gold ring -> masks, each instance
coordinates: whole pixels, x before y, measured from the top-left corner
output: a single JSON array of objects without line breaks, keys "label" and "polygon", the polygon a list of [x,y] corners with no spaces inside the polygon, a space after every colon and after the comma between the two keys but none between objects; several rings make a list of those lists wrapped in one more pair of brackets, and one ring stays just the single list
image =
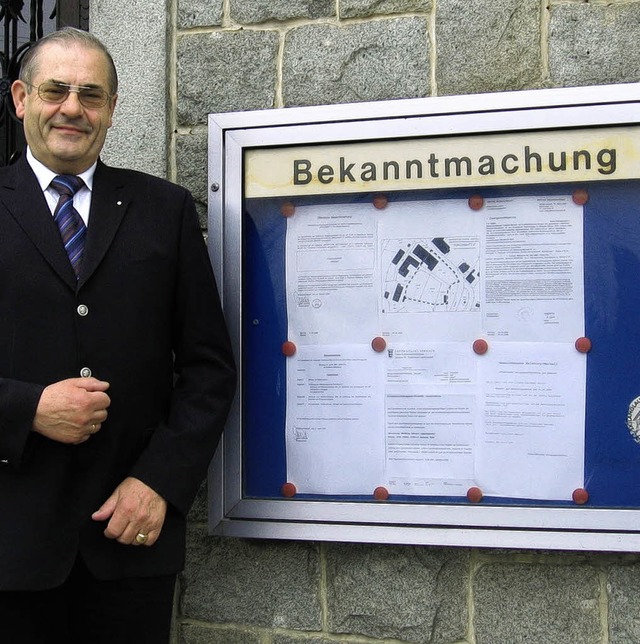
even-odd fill
[{"label": "gold ring", "polygon": [[91,433],[95,433],[96,431],[96,426],[97,425],[93,424],[91,426]]},{"label": "gold ring", "polygon": [[147,540],[149,536],[141,532],[140,532],[136,535],[135,539],[136,543],[140,544],[144,544]]}]

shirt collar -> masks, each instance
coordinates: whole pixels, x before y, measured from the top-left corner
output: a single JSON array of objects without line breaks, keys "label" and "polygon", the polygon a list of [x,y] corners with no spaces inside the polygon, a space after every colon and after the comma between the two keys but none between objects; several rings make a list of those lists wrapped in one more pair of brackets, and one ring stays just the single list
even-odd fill
[{"label": "shirt collar", "polygon": [[[27,151],[26,157],[28,162],[35,174],[41,188],[44,191],[48,189],[52,180],[59,175],[52,171],[34,157],[29,147]],[[90,190],[92,189],[94,173],[97,166],[97,160],[92,166],[82,173],[78,175],[84,182],[86,187]]]}]

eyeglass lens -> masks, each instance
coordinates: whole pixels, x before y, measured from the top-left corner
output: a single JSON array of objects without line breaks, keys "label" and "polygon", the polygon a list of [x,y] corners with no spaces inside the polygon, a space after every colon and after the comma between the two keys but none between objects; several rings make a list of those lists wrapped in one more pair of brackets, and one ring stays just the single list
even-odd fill
[{"label": "eyeglass lens", "polygon": [[71,86],[64,84],[49,82],[44,82],[38,86],[38,94],[42,101],[53,103],[63,103],[67,98],[71,91],[76,91],[80,102],[84,107],[93,108],[99,108],[104,106],[107,102],[108,98],[108,94],[100,88],[82,87]]}]

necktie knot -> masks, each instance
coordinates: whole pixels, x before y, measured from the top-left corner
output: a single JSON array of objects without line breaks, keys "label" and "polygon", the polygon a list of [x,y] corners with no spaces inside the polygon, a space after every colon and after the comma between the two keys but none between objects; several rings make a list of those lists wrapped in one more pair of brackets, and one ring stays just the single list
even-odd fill
[{"label": "necktie knot", "polygon": [[59,194],[72,197],[83,187],[84,181],[79,177],[75,175],[57,175],[50,183]]}]

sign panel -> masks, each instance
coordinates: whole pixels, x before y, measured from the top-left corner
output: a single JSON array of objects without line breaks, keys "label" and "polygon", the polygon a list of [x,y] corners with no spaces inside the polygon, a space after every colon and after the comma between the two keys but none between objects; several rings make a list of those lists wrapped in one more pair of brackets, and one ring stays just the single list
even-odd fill
[{"label": "sign panel", "polygon": [[464,97],[210,116],[210,249],[222,280],[224,301],[242,373],[241,393],[210,474],[211,528],[216,533],[258,537],[615,550],[636,549],[640,522],[640,371],[630,350],[640,338],[635,281],[640,255],[639,87],[633,85]]},{"label": "sign panel", "polygon": [[459,137],[430,137],[343,145],[326,145],[249,150],[245,157],[245,198],[293,195],[352,193],[371,191],[404,190],[500,185],[557,183],[561,182],[635,178],[639,176],[640,158],[639,127],[611,128],[585,129]]}]

